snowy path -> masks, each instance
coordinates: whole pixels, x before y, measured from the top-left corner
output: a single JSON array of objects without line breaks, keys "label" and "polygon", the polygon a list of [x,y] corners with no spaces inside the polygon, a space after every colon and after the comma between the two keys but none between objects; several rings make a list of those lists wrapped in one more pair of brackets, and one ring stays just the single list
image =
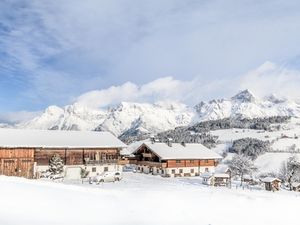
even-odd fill
[{"label": "snowy path", "polygon": [[45,181],[26,180],[21,178],[6,177],[0,176],[0,194],[1,198],[0,217],[0,224],[7,225],[63,225],[67,224],[74,225],[102,225],[115,224],[142,225],[146,224],[153,225],[168,224],[227,225],[299,225],[298,217],[300,194],[282,191],[275,193],[268,192],[206,187],[201,185],[199,178],[166,179],[149,175],[135,174],[128,173],[121,182],[96,185],[83,184],[78,185],[53,183]]}]

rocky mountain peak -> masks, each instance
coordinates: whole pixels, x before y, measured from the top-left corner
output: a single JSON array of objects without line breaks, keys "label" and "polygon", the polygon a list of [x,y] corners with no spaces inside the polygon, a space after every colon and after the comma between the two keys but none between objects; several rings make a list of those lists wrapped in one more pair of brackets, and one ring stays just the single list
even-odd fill
[{"label": "rocky mountain peak", "polygon": [[255,96],[252,93],[252,92],[247,89],[246,89],[242,91],[241,91],[237,94],[231,98],[231,99],[235,101],[246,102],[255,102],[256,100]]}]

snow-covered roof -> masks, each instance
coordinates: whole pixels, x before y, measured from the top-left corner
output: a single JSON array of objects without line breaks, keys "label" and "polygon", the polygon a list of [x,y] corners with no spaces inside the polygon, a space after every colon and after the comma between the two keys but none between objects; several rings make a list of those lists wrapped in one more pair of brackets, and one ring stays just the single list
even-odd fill
[{"label": "snow-covered roof", "polygon": [[292,185],[292,187],[296,187],[294,188],[300,187],[300,182],[293,182]]},{"label": "snow-covered roof", "polygon": [[209,172],[205,172],[201,174],[200,177],[204,178],[208,178],[206,179],[213,177],[213,174]]},{"label": "snow-covered roof", "polygon": [[215,172],[214,177],[223,178],[229,178],[230,177],[229,174],[225,173],[216,173]]},{"label": "snow-covered roof", "polygon": [[249,175],[245,175],[244,174],[243,179],[252,180],[253,180],[253,177]]},{"label": "snow-covered roof", "polygon": [[210,178],[214,177],[221,178],[230,178],[229,174],[223,173],[216,173],[204,172],[206,173],[202,173],[200,176],[203,178]]},{"label": "snow-covered roof", "polygon": [[281,180],[277,178],[271,177],[266,177],[260,180],[263,182],[270,182],[277,181],[281,182]]},{"label": "snow-covered roof", "polygon": [[[129,154],[129,155],[134,153],[144,142],[147,142],[144,140],[142,141],[137,141],[130,144],[126,147],[126,151],[124,151],[124,153]],[[148,140],[147,141],[148,143]]]},{"label": "snow-covered roof", "polygon": [[27,147],[50,148],[100,148],[123,148],[127,146],[113,135],[111,133],[107,132],[81,131],[44,130],[33,130],[11,129],[0,129],[0,147]]},{"label": "snow-covered roof", "polygon": [[140,146],[144,144],[145,145],[163,160],[172,159],[222,159],[222,157],[218,154],[204,146],[205,145],[194,143],[186,143],[185,146],[179,143],[172,143],[171,147],[167,143],[158,142],[144,141],[143,143],[138,146],[134,152],[138,150]]},{"label": "snow-covered roof", "polygon": [[228,165],[224,164],[220,164],[215,168],[215,172],[218,173],[225,173],[229,171],[230,170]]}]

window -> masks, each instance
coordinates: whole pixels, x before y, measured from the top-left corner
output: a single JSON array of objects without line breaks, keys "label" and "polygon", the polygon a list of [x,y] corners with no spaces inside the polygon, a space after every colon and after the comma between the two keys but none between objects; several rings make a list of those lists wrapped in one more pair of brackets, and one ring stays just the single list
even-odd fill
[{"label": "window", "polygon": [[172,174],[175,174],[175,169],[172,169]]},{"label": "window", "polygon": [[191,173],[194,173],[194,169],[191,169]]},{"label": "window", "polygon": [[205,162],[206,163],[210,162],[206,159]]},{"label": "window", "polygon": [[179,163],[181,163],[181,160],[176,160],[177,165]]},{"label": "window", "polygon": [[179,169],[179,173],[183,173],[183,169]]},{"label": "window", "polygon": [[95,160],[95,152],[91,152],[89,155],[89,159],[91,160]]},{"label": "window", "polygon": [[209,168],[205,168],[205,172],[209,172]]},{"label": "window", "polygon": [[104,167],[104,172],[107,172],[108,171],[108,167]]},{"label": "window", "polygon": [[96,167],[92,167],[92,172],[96,172]]},{"label": "window", "polygon": [[194,163],[194,160],[190,160],[190,163]]}]

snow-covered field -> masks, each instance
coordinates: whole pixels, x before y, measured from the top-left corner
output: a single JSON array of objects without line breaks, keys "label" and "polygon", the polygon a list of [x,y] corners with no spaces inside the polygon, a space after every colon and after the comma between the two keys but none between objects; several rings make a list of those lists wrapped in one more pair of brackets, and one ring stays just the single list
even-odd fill
[{"label": "snow-covered field", "polygon": [[[271,142],[271,152],[266,153],[259,156],[254,162],[258,169],[258,173],[278,173],[282,165],[292,154],[296,154],[300,160],[300,120],[299,118],[292,118],[291,122],[286,124],[281,124],[282,129],[275,131],[269,131],[249,129],[227,129],[221,130],[211,131],[211,134],[217,136],[220,143],[213,150],[218,153],[222,155],[223,152],[227,152],[228,148],[231,146],[233,141],[236,140],[249,137]],[[229,153],[224,161],[230,160],[234,155]],[[291,149],[293,146],[296,151],[293,153]]]},{"label": "snow-covered field", "polygon": [[199,177],[189,178],[168,179],[150,175],[125,173],[123,181],[114,183],[106,183],[101,185],[52,183],[48,181],[27,180],[22,178],[0,176],[1,205],[0,210],[0,224],[7,225],[70,225],[86,225],[115,224],[142,225],[146,224],[153,225],[185,224],[210,225],[298,225],[299,221],[298,211],[299,211],[300,194],[294,192],[282,191],[274,193],[261,190],[244,190],[234,188],[230,189],[222,187],[218,188],[203,186]]},{"label": "snow-covered field", "polygon": [[[291,158],[292,154],[290,153],[285,153],[281,152],[283,153],[266,153],[258,157],[254,162],[258,169],[259,173],[279,173],[283,163],[287,161],[290,156]],[[295,154],[298,158],[299,159],[300,158],[300,154]]]}]

